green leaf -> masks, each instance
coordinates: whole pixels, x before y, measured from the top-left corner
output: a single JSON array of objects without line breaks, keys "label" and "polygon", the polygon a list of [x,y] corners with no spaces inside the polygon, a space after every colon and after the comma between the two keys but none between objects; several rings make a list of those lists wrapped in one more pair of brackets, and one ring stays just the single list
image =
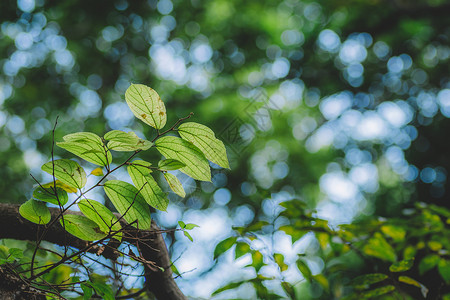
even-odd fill
[{"label": "green leaf", "polygon": [[86,199],[82,199],[78,204],[79,209],[85,216],[96,223],[99,227],[101,231],[107,234],[111,231],[118,232],[113,236],[121,242],[122,236],[122,232],[119,232],[121,228],[120,224],[117,220],[116,216],[104,205],[94,200]]},{"label": "green leaf", "polygon": [[264,264],[263,260],[263,256],[260,251],[253,251],[252,254],[252,262],[251,266],[253,266],[254,267],[256,272],[260,272],[259,271]]},{"label": "green leaf", "polygon": [[212,297],[213,296],[227,290],[234,289],[238,287],[244,283],[248,282],[246,281],[241,281],[239,282],[233,282],[226,285],[218,289],[212,293]]},{"label": "green leaf", "polygon": [[17,258],[18,259],[23,258],[24,254],[23,255],[23,250],[18,248],[10,248],[9,251],[9,255],[13,257],[13,258]]},{"label": "green leaf", "polygon": [[211,129],[204,125],[192,122],[182,123],[178,128],[178,132],[182,138],[190,142],[200,149],[204,154],[210,161],[224,168],[229,168],[229,164],[226,152],[226,149],[222,141],[216,138],[214,133]]},{"label": "green leaf", "polygon": [[401,282],[420,288],[423,296],[425,299],[427,295],[429,290],[424,285],[412,278],[407,276],[399,276],[398,280]]},{"label": "green leaf", "polygon": [[247,243],[243,242],[237,242],[236,244],[235,255],[235,259],[237,259],[241,257],[246,254],[251,252],[250,246]]},{"label": "green leaf", "polygon": [[94,241],[102,239],[107,236],[100,229],[96,223],[84,216],[78,215],[66,214],[63,219],[60,220],[60,224],[64,227],[66,231],[75,236],[83,240],[88,241]]},{"label": "green leaf", "polygon": [[365,299],[371,299],[391,292],[395,290],[395,287],[392,285],[388,285],[383,287],[378,288],[365,292],[360,295],[361,296]]},{"label": "green leaf", "polygon": [[160,153],[168,159],[175,159],[185,164],[185,167],[180,168],[179,170],[184,173],[197,180],[210,181],[211,177],[209,164],[203,153],[195,146],[189,142],[179,138],[171,136],[167,136],[159,139],[155,142],[156,147]]},{"label": "green leaf", "polygon": [[294,300],[297,299],[295,294],[295,290],[293,286],[289,283],[284,281],[280,283],[283,289],[290,298]]},{"label": "green leaf", "polygon": [[50,203],[57,205],[65,205],[68,201],[68,197],[67,192],[62,189],[58,187],[56,188],[57,196],[56,195],[53,189],[54,188],[45,188],[45,189],[39,186],[33,192],[33,198]]},{"label": "green leaf", "polygon": [[181,183],[175,175],[168,173],[163,173],[164,177],[168,183],[171,190],[181,197],[185,198],[186,194],[183,187]]},{"label": "green leaf", "polygon": [[201,227],[200,226],[192,223],[187,223],[189,224],[185,224],[184,229],[189,230],[191,230],[197,227]]},{"label": "green leaf", "polygon": [[43,225],[49,223],[51,219],[51,215],[48,208],[44,202],[37,201],[33,199],[31,199],[26,202],[20,206],[19,211],[20,215],[24,218],[34,223]]},{"label": "green leaf", "polygon": [[352,285],[357,289],[365,289],[369,287],[370,285],[383,281],[389,277],[385,274],[379,273],[375,273],[371,274],[367,274],[360,276],[356,278],[352,281]]},{"label": "green leaf", "polygon": [[406,232],[402,227],[391,225],[383,225],[381,228],[381,230],[385,235],[390,237],[395,241],[400,242],[404,240],[406,233]]},{"label": "green leaf", "polygon": [[162,170],[177,170],[185,166],[185,164],[177,160],[173,159],[165,159],[167,160],[163,160],[159,161],[158,166],[159,169]]},{"label": "green leaf", "polygon": [[419,264],[419,273],[422,275],[426,272],[430,270],[436,266],[439,262],[440,261],[440,257],[436,254],[431,254],[424,257]]},{"label": "green leaf", "polygon": [[132,185],[123,181],[113,180],[105,182],[104,187],[105,193],[112,202],[119,213],[122,214],[124,219],[129,223],[131,223],[137,220],[137,225],[135,222],[132,226],[145,230],[151,229],[151,215],[148,206],[142,196],[139,194],[137,189]]},{"label": "green leaf", "polygon": [[322,274],[316,274],[318,275],[313,275],[312,278],[323,287],[324,290],[328,291],[329,289],[329,282],[327,278]]},{"label": "green leaf", "polygon": [[448,283],[450,280],[450,260],[447,260],[443,258],[441,258],[438,264],[438,269],[440,274],[444,280]]},{"label": "green leaf", "polygon": [[214,260],[216,259],[222,254],[228,250],[236,243],[237,237],[230,237],[224,240],[223,240],[216,245],[214,252]]},{"label": "green leaf", "polygon": [[84,283],[81,283],[80,286],[83,292],[83,300],[89,300],[93,294],[93,292],[92,288],[88,285]]},{"label": "green leaf", "polygon": [[103,283],[99,283],[95,282],[97,283],[91,283],[92,286],[97,293],[105,300],[113,300],[115,299],[114,294],[111,288],[108,284]]},{"label": "green leaf", "polygon": [[395,263],[390,266],[389,269],[392,272],[403,272],[408,270],[413,266],[414,262],[414,257],[413,259],[403,260]]},{"label": "green leaf", "polygon": [[160,97],[155,90],[151,88],[141,84],[133,84],[125,91],[125,99],[129,107],[133,113],[137,118],[141,120],[145,123],[157,129],[161,129],[165,126],[167,117],[166,113],[166,109]]},{"label": "green leaf", "polygon": [[312,274],[309,268],[305,262],[301,259],[298,259],[296,263],[298,268],[305,278],[305,279],[310,280],[311,280],[312,276]]},{"label": "green leaf", "polygon": [[186,231],[183,232],[186,237],[192,242],[193,242],[193,239],[190,234]]},{"label": "green leaf", "polygon": [[363,252],[368,255],[384,260],[392,262],[395,262],[396,256],[394,249],[392,247],[384,238],[379,232],[376,232],[363,247]]},{"label": "green leaf", "polygon": [[153,143],[149,141],[140,138],[133,132],[129,132],[127,133],[122,131],[116,130],[112,130],[104,135],[104,139],[109,141],[107,145],[108,149],[118,151],[128,151],[147,150],[152,147]]},{"label": "green leaf", "polygon": [[94,133],[86,132],[80,132],[67,135],[63,137],[64,142],[57,142],[56,145],[74,154],[87,161],[100,166],[104,166],[110,164],[112,160],[112,156],[110,152],[106,150],[106,148],[103,143],[102,139]]},{"label": "green leaf", "polygon": [[282,272],[288,269],[288,265],[284,262],[284,256],[282,254],[276,253],[274,255],[274,259],[277,264]]},{"label": "green leaf", "polygon": [[150,173],[149,168],[151,164],[147,162],[140,160],[136,160],[126,168],[135,186],[140,190],[140,194],[149,205],[159,210],[166,211],[169,201],[166,194],[161,189]]},{"label": "green leaf", "polygon": [[55,177],[59,179],[62,183],[66,184],[71,187],[75,188],[80,189],[85,186],[86,182],[86,174],[83,168],[76,162],[72,160],[66,159],[59,159],[52,162],[51,161],[43,165],[41,169],[53,176],[53,162],[54,164],[54,173]]}]

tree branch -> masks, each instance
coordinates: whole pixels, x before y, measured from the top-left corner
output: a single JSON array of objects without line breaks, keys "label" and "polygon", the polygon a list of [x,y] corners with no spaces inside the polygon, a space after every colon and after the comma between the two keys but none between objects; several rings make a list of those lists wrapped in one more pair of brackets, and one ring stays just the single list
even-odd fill
[{"label": "tree branch", "polygon": [[[154,294],[157,299],[172,300],[187,299],[180,290],[175,282],[171,269],[171,264],[167,248],[160,230],[153,220],[151,230],[147,231],[139,230],[129,226],[123,237],[124,241],[134,245],[140,250],[141,260],[153,263],[151,264],[144,264],[145,272],[145,285],[148,290]],[[0,239],[4,238],[35,241],[38,233],[44,229],[44,226],[35,224],[26,220],[19,215],[19,205],[13,204],[0,204]],[[53,222],[51,226],[47,231],[44,240],[61,246],[68,246],[80,249],[83,249],[89,246],[89,242],[84,241],[66,233],[59,222]],[[98,253],[108,259],[114,259],[118,255],[114,250],[119,246],[119,242],[115,243],[109,243],[107,249],[101,249],[97,246],[91,247],[87,251],[93,253]],[[56,208],[50,208],[52,220],[56,219],[60,214],[60,210]],[[79,212],[67,211],[66,214],[82,214]],[[128,226],[125,221],[121,220],[122,227]],[[158,268],[152,267],[153,264],[164,269],[163,271]]]}]

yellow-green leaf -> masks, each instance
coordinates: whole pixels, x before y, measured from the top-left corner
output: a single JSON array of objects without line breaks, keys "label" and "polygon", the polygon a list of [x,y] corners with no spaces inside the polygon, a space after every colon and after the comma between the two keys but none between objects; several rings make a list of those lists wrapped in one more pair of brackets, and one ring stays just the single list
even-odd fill
[{"label": "yellow-green leaf", "polygon": [[423,296],[425,299],[427,295],[429,290],[421,283],[410,277],[406,276],[399,276],[398,280],[401,282],[420,288]]},{"label": "yellow-green leaf", "polygon": [[124,219],[129,223],[135,222],[133,226],[140,229],[147,230],[151,228],[151,216],[149,208],[142,196],[140,195],[138,190],[132,185],[126,182],[115,180],[109,180],[104,185],[104,189],[106,194],[120,214],[122,214]]},{"label": "yellow-green leaf", "polygon": [[424,257],[419,264],[419,272],[421,275],[433,268],[439,263],[440,259],[440,257],[436,254],[431,254]]},{"label": "yellow-green leaf", "polygon": [[76,162],[72,160],[66,159],[59,159],[52,162],[51,161],[43,165],[41,169],[53,176],[53,164],[54,166],[54,173],[55,177],[59,179],[62,183],[66,184],[71,187],[75,188],[80,189],[85,186],[86,182],[86,174],[83,168]]},{"label": "yellow-green leaf", "polygon": [[389,285],[385,286],[378,288],[365,292],[360,295],[363,299],[372,299],[379,296],[389,293],[395,290],[395,287],[392,285]]},{"label": "yellow-green leaf", "polygon": [[193,144],[180,138],[169,136],[158,139],[155,143],[156,147],[160,153],[168,159],[175,159],[186,165],[178,170],[197,180],[207,181],[211,181],[211,176],[209,164],[203,153]]},{"label": "yellow-green leaf", "polygon": [[204,154],[207,159],[216,164],[224,168],[229,168],[229,164],[226,152],[226,149],[222,141],[216,138],[214,133],[211,129],[204,125],[198,123],[192,122],[188,122],[180,125],[178,129],[178,132],[182,138],[190,142],[200,149]]},{"label": "yellow-green leaf", "polygon": [[108,149],[118,151],[129,151],[146,150],[150,148],[154,144],[151,142],[140,138],[133,132],[125,132],[117,130],[112,130],[104,135],[105,140],[109,140],[107,145]]},{"label": "yellow-green leaf", "polygon": [[88,218],[96,223],[99,227],[101,231],[107,234],[111,232],[119,232],[113,235],[115,239],[121,240],[122,236],[120,224],[117,220],[116,216],[106,207],[102,204],[94,200],[86,199],[82,199],[78,204],[80,211]]},{"label": "yellow-green leaf", "polygon": [[[58,187],[65,191],[69,193],[75,193],[77,192],[77,188],[72,187],[66,184],[61,182],[60,180],[56,180],[55,183],[56,183],[56,187]],[[45,184],[42,184],[41,186],[46,189],[51,188],[53,188],[55,185],[53,181]]]},{"label": "yellow-green leaf", "polygon": [[57,142],[56,145],[74,154],[87,161],[100,166],[104,166],[110,164],[112,160],[112,157],[110,151],[107,151],[100,137],[93,133],[87,132],[80,132],[63,136],[64,142]]},{"label": "yellow-green leaf", "polygon": [[163,211],[166,211],[169,201],[166,194],[161,189],[150,173],[149,168],[151,164],[147,162],[141,160],[137,160],[132,162],[127,168],[127,170],[135,186],[140,190],[140,194],[150,206]]},{"label": "yellow-green leaf", "polygon": [[33,192],[33,198],[50,203],[57,205],[65,205],[68,201],[68,197],[67,192],[62,189],[58,187],[56,189],[56,194],[53,187],[47,188],[43,188],[39,186]]},{"label": "yellow-green leaf", "polygon": [[171,159],[165,159],[167,160],[162,160],[158,162],[158,168],[161,170],[177,170],[185,166],[185,164],[177,160]]},{"label": "yellow-green leaf", "polygon": [[273,255],[275,261],[279,267],[282,272],[288,269],[288,265],[284,262],[284,257],[283,255],[279,253],[275,253],[274,256]]},{"label": "yellow-green leaf", "polygon": [[379,232],[376,232],[363,247],[363,252],[368,255],[379,258],[386,261],[395,262],[396,256],[394,249],[392,247],[384,238]]},{"label": "yellow-green leaf", "polygon": [[168,173],[164,173],[164,176],[169,185],[169,186],[173,192],[174,192],[181,197],[185,198],[186,194],[183,187],[181,183],[175,175]]},{"label": "yellow-green leaf", "polygon": [[37,201],[33,199],[30,199],[19,207],[19,212],[22,217],[34,223],[42,225],[50,222],[51,216],[50,212],[48,208],[44,202]]},{"label": "yellow-green leaf", "polygon": [[83,240],[90,241],[94,241],[102,239],[107,236],[100,229],[96,223],[84,216],[78,215],[66,214],[63,219],[60,220],[61,226],[63,226],[67,232]]},{"label": "yellow-green leaf", "polygon": [[389,270],[392,272],[403,272],[408,270],[413,266],[414,262],[414,258],[406,260],[404,260],[397,262],[393,264],[389,267]]},{"label": "yellow-green leaf", "polygon": [[398,241],[399,242],[404,240],[406,233],[406,232],[402,227],[391,225],[384,225],[381,227],[381,231],[387,236],[391,237],[394,241]]},{"label": "yellow-green leaf", "polygon": [[95,176],[102,176],[104,175],[103,172],[102,168],[98,167],[99,168],[95,168],[94,170],[91,171],[93,172],[89,173]]},{"label": "yellow-green leaf", "polygon": [[389,277],[385,274],[379,273],[373,273],[371,274],[366,274],[358,277],[353,280],[352,281],[352,285],[357,289],[364,289],[368,288],[371,284],[377,283],[383,281]]},{"label": "yellow-green leaf", "polygon": [[128,105],[131,110],[136,117],[141,120],[145,123],[157,129],[161,129],[165,126],[167,117],[166,114],[166,110],[164,104],[156,91],[149,87],[141,84],[133,84],[125,91],[125,98]]}]

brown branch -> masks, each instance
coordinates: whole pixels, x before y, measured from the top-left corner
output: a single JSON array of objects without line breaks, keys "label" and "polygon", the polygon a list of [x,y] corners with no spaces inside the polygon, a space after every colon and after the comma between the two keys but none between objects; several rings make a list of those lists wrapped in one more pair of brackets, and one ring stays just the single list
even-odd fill
[{"label": "brown branch", "polygon": [[[171,266],[170,257],[159,227],[152,220],[152,228],[148,231],[140,230],[129,227],[123,219],[121,223],[123,227],[127,226],[127,230],[123,237],[124,241],[139,247],[142,261],[152,262],[152,264],[144,264],[145,272],[145,287],[154,294],[157,299],[172,300],[187,299],[180,290],[175,282],[170,266]],[[21,217],[19,213],[19,205],[13,204],[0,204],[0,239],[5,238],[35,241],[37,233],[42,231],[45,227],[30,222]],[[106,258],[111,259],[115,259],[117,254],[113,249],[118,247],[119,243],[110,243],[105,251],[99,251],[99,246],[87,248],[89,243],[66,233],[59,222],[51,222],[52,225],[48,228],[44,240],[61,246],[67,246],[82,249],[88,248],[87,252],[99,253]],[[60,210],[56,208],[50,208],[51,215],[53,220],[59,218],[60,214]],[[66,214],[82,214],[78,212],[67,211]],[[161,267],[164,271],[154,267],[154,265]]]}]

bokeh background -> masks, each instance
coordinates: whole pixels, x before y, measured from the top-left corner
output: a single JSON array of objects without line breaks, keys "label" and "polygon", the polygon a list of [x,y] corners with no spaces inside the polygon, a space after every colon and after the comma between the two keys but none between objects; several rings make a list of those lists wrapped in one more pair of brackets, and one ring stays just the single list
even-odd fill
[{"label": "bokeh background", "polygon": [[[184,293],[194,299],[209,298],[214,291],[228,283],[243,280],[232,292],[217,293],[216,299],[265,297],[264,293],[287,297],[279,283],[285,280],[304,292],[302,299],[315,298],[331,299],[345,294],[345,288],[327,295],[322,286],[311,284],[303,288],[304,277],[294,265],[298,254],[303,253],[313,274],[321,274],[330,264],[319,254],[317,238],[307,233],[295,238],[278,228],[290,222],[279,217],[281,202],[298,198],[316,217],[328,220],[330,229],[359,220],[394,218],[407,221],[407,212],[419,203],[436,205],[444,209],[449,206],[450,130],[450,2],[445,0],[370,0],[311,1],[305,0],[264,1],[192,0],[107,1],[1,0],[0,5],[0,187],[2,202],[22,203],[30,196],[34,182],[29,174],[46,181],[39,167],[50,159],[53,126],[58,115],[56,139],[75,131],[91,131],[101,135],[111,129],[132,130],[150,139],[155,133],[133,117],[124,100],[124,92],[132,82],[154,87],[166,104],[170,124],[194,111],[193,121],[208,125],[227,146],[231,170],[213,167],[213,181],[198,183],[180,176],[189,195],[184,200],[171,194],[168,212],[156,212],[154,217],[162,228],[175,228],[179,220],[201,225],[192,232],[193,244],[177,232],[165,237],[180,275],[177,281]],[[250,246],[264,254],[263,268],[245,267],[256,259],[249,253],[235,260],[231,250],[214,260],[213,253],[217,243],[235,234],[232,227],[247,227],[262,220],[272,225],[261,230]],[[265,253],[281,253],[289,268],[280,274],[278,265],[266,257]],[[256,273],[275,280],[249,281]],[[69,154],[57,148],[56,156],[71,158]],[[105,196],[99,191],[91,195],[102,202]],[[157,153],[149,153],[143,159],[158,159]],[[127,180],[126,175],[118,173],[117,178]],[[353,272],[364,272],[360,264]]]}]

